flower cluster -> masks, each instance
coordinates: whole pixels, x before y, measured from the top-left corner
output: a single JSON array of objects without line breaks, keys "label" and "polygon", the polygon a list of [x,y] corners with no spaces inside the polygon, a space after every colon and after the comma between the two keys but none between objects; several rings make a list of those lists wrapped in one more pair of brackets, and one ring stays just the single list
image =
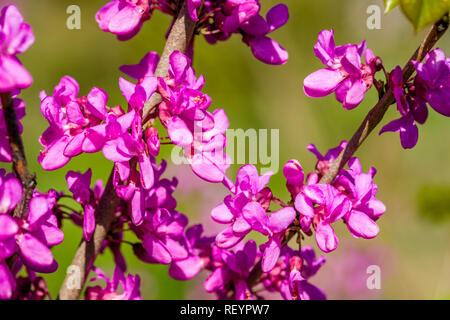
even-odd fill
[{"label": "flower cluster", "polygon": [[[90,281],[104,281],[106,285],[88,285],[84,296],[85,300],[141,300],[140,277],[128,273],[122,246],[131,245],[134,255],[144,263],[167,265],[169,277],[182,281],[192,279],[201,272],[209,273],[203,285],[206,292],[215,294],[219,299],[264,299],[275,293],[288,300],[326,299],[325,293],[310,282],[327,260],[304,242],[311,236],[321,251],[328,253],[337,249],[339,240],[334,229],[335,223],[342,221],[354,238],[373,239],[380,231],[377,221],[386,211],[385,205],[377,198],[378,188],[374,181],[377,169],[371,168],[365,173],[358,158],[351,158],[330,182],[323,182],[331,166],[347,146],[346,140],[323,155],[311,144],[306,148],[318,158],[314,170],[306,174],[298,160],[290,160],[282,167],[290,200],[285,202],[275,196],[269,185],[273,172],[260,173],[253,164],[242,165],[233,181],[227,174],[231,161],[226,153],[227,142],[225,133],[230,124],[225,109],[211,110],[212,100],[203,90],[205,78],[197,75],[192,65],[193,41],[185,54],[176,50],[170,55],[168,74],[163,77],[154,76],[160,58],[156,52],[149,52],[136,65],[123,65],[119,68],[130,80],[120,77],[118,83],[127,105],[126,110],[120,106],[108,107],[108,94],[96,86],[85,96],[80,96],[78,82],[69,76],[63,77],[50,96],[41,91],[41,112],[50,125],[39,139],[43,149],[37,158],[43,169],[54,170],[64,167],[72,158],[85,153],[102,152],[105,158],[115,163],[110,183],[105,191],[101,180],[92,185],[92,169],[83,172],[68,171],[65,176],[70,195],[51,190],[44,194],[35,190],[28,203],[21,182],[12,174],[0,168],[0,299],[44,299],[50,296],[44,279],[35,273],[53,273],[58,266],[50,249],[63,241],[62,222],[66,219],[81,227],[84,241],[97,241],[96,226],[108,188],[113,186],[118,198],[108,222],[110,226],[98,247],[101,254],[110,249],[116,266],[112,278],[93,265],[89,271],[97,273]],[[259,0],[186,0],[189,17],[197,23],[197,30],[211,43],[226,40],[233,34],[241,34],[244,42],[250,46],[255,57],[268,64],[284,64],[288,58],[287,52],[267,35],[287,23],[289,15],[286,5],[275,5],[263,18]],[[385,88],[373,76],[383,68],[380,58],[375,56],[365,43],[335,46],[334,31],[322,30],[313,51],[326,67],[311,74],[304,81],[304,93],[311,97],[321,97],[334,93],[345,109],[352,109],[359,105],[374,84],[381,94]],[[388,84],[395,97],[401,118],[385,126],[382,131],[399,131],[403,147],[411,149],[417,142],[417,123],[422,124],[426,121],[429,105],[439,113],[449,117],[450,59],[438,48],[427,55],[424,63],[412,61],[418,75],[411,79],[404,79],[401,67],[390,72]],[[211,212],[212,221],[226,226],[220,233],[205,235],[203,224],[189,225],[188,216],[179,211],[174,193],[178,184],[177,178],[163,178],[168,162],[158,158],[165,144],[179,147],[195,175],[208,182],[223,184],[229,193]],[[7,6],[2,11],[0,22],[0,69],[6,76],[0,79],[0,92],[9,92],[19,121],[25,114],[25,103],[17,97],[18,91],[31,85],[31,77],[15,57],[30,46],[34,39],[32,32],[15,6]],[[101,9],[95,16],[102,30],[116,34],[119,40],[127,40],[136,35],[156,9],[176,17],[183,2],[172,0],[112,0]],[[0,117],[0,161],[12,161],[4,113]],[[255,232],[260,236],[260,242],[247,238]],[[27,276],[18,275],[24,265]],[[74,209],[69,202],[73,202],[79,209]],[[163,128],[157,130],[157,120]]]},{"label": "flower cluster", "polygon": [[20,89],[28,88],[32,83],[32,78],[29,72],[23,66],[16,55],[24,52],[31,46],[34,41],[34,35],[30,26],[24,22],[23,17],[15,5],[4,6],[1,12],[0,21],[0,75],[0,92],[5,92]]},{"label": "flower cluster", "polygon": [[320,249],[325,252],[330,252],[336,249],[338,245],[338,239],[331,224],[340,220],[344,221],[352,235],[357,238],[361,237],[368,239],[374,238],[378,234],[379,229],[375,222],[385,211],[384,204],[376,198],[377,187],[372,181],[376,171],[373,167],[367,173],[363,173],[360,162],[357,158],[352,158],[349,162],[349,169],[342,169],[331,184],[319,184],[320,178],[328,169],[326,165],[340,154],[347,142],[343,142],[338,148],[331,149],[324,157],[319,153],[312,144],[308,147],[318,155],[318,163],[316,167],[316,171],[307,175],[306,184],[303,184],[304,173],[300,163],[294,160],[289,162],[284,168],[284,173],[288,181],[288,185],[295,202],[295,207],[301,216],[299,220],[302,231],[306,234],[312,234],[312,227],[315,231],[315,238]]},{"label": "flower cluster", "polygon": [[[0,172],[0,226],[0,299],[9,299],[18,294],[15,277],[23,264],[27,269],[28,273],[34,276],[34,272],[47,273],[53,273],[58,267],[58,266],[49,248],[62,242],[64,237],[62,232],[59,227],[58,220],[54,212],[56,200],[58,196],[56,192],[52,190],[45,195],[35,191],[32,198],[29,203],[29,210],[25,218],[10,217],[12,212],[22,198],[22,187],[20,181],[11,174],[5,174],[3,168]],[[16,254],[16,259],[14,263],[14,268],[10,270],[5,260],[11,257]]]},{"label": "flower cluster", "polygon": [[272,271],[263,275],[263,283],[265,288],[270,292],[280,292],[281,296],[286,300],[324,300],[326,297],[323,291],[307,281],[316,274],[321,267],[326,261],[325,257],[321,256],[317,259],[313,248],[309,246],[302,247],[300,253],[286,246],[281,251],[280,260]]},{"label": "flower cluster", "polygon": [[[125,278],[124,273],[119,266],[115,268],[112,279],[109,279],[105,273],[101,270],[99,268],[93,267],[93,271],[98,275],[90,280],[92,281],[103,280],[107,283],[104,289],[100,286],[88,287],[85,293],[85,300],[142,300],[140,292],[140,278],[138,275],[134,276],[130,274]],[[120,294],[119,292],[122,287],[122,291]]]},{"label": "flower cluster", "polygon": [[[307,96],[315,98],[326,96],[334,92],[337,100],[342,103],[343,107],[349,110],[358,106],[362,101],[366,93],[372,86],[374,82],[374,74],[378,71],[381,64],[381,59],[374,56],[373,52],[366,47],[366,42],[364,41],[357,45],[353,44],[348,44],[340,46],[335,46],[334,31],[324,30],[319,33],[317,44],[314,47],[314,53],[322,62],[326,67],[311,74],[304,79],[304,92]],[[361,63],[363,54],[365,57],[365,65]]]},{"label": "flower cluster", "polygon": [[[187,9],[192,20],[197,21],[197,28],[209,43],[213,44],[217,42],[226,40],[233,34],[241,34],[244,42],[249,45],[255,57],[265,63],[275,65],[284,64],[288,59],[288,53],[275,41],[271,39],[267,35],[286,24],[289,18],[288,7],[283,4],[276,5],[268,12],[265,19],[260,14],[261,6],[258,0],[210,0],[206,1],[198,0],[187,0]],[[96,19],[101,30],[115,34],[119,40],[129,40],[139,32],[144,22],[150,19],[155,9],[176,17],[179,10],[179,2],[172,0],[160,0],[156,1],[142,0],[114,0],[109,2],[97,12]]]},{"label": "flower cluster", "polygon": [[79,87],[75,79],[65,75],[55,88],[52,95],[47,95],[43,90],[40,95],[41,101],[40,109],[43,115],[50,125],[41,136],[39,140],[44,149],[37,158],[44,170],[54,170],[62,167],[68,163],[72,157],[85,153],[94,153],[107,148],[106,143],[116,139],[130,128],[134,116],[134,112],[125,113],[120,106],[109,108],[106,104],[108,97],[104,90],[94,87],[87,96],[78,97]]},{"label": "flower cluster", "polygon": [[437,112],[447,117],[450,117],[450,57],[446,57],[445,53],[439,49],[435,49],[427,54],[425,58],[425,63],[412,61],[417,73],[417,75],[408,81],[404,81],[401,67],[397,66],[390,74],[389,85],[393,92],[397,103],[397,109],[400,113],[401,117],[385,125],[380,132],[380,134],[386,132],[399,132],[401,143],[403,148],[408,149],[412,148],[417,144],[418,138],[418,128],[416,123],[423,125],[426,121],[428,116],[428,104]]}]

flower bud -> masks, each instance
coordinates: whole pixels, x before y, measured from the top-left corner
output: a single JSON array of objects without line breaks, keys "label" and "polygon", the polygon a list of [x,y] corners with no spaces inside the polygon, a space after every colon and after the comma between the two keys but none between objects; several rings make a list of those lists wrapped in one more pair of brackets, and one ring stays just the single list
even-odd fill
[{"label": "flower bud", "polygon": [[150,154],[155,157],[159,154],[160,148],[160,143],[158,131],[155,127],[149,127],[145,132],[145,139],[147,143]]}]

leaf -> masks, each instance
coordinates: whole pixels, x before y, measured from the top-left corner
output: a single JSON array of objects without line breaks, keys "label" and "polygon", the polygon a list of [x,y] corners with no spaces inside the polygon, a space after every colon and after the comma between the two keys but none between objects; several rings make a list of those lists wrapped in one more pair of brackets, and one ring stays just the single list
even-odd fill
[{"label": "leaf", "polygon": [[384,0],[385,10],[384,14],[385,13],[386,14],[399,5],[400,0]]},{"label": "leaf", "polygon": [[449,12],[450,6],[450,0],[399,0],[401,8],[403,12],[413,25],[416,32],[428,25],[436,23],[440,19],[447,13]]}]

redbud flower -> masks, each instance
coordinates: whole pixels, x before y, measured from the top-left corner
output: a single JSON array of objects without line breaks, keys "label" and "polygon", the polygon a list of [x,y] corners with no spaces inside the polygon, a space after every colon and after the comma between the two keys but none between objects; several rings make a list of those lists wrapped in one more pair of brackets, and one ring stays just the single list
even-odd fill
[{"label": "redbud flower", "polygon": [[[316,98],[323,97],[335,92],[337,100],[340,101],[345,109],[353,109],[361,103],[366,93],[373,83],[374,75],[377,70],[375,64],[376,60],[371,50],[366,48],[365,40],[357,45],[348,44],[343,46],[336,46],[334,39],[334,31],[323,30],[319,34],[318,41],[314,48],[315,55],[328,67],[314,72],[304,79],[304,92],[307,96]],[[361,64],[361,58],[365,54],[366,65]]]},{"label": "redbud flower", "polygon": [[0,92],[6,92],[15,89],[21,89],[28,88],[32,83],[32,78],[30,74],[22,65],[15,55],[25,52],[31,45],[34,41],[34,35],[30,26],[25,22],[23,17],[15,5],[4,6],[1,12],[0,23],[0,75]]}]

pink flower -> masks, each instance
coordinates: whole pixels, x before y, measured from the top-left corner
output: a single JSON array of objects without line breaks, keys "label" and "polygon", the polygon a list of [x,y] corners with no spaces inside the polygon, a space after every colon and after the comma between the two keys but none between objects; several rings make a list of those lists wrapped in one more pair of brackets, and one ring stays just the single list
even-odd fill
[{"label": "pink flower", "polygon": [[261,201],[268,207],[271,199],[269,199],[269,204],[266,204],[265,193],[265,187],[268,183],[271,176],[272,172],[259,176],[257,169],[254,165],[245,165],[239,169],[237,176],[236,183],[231,189],[234,195],[229,195],[225,197],[224,202],[212,210],[211,215],[213,220],[222,224],[230,224],[227,228],[217,235],[216,240],[217,245],[222,248],[231,248],[243,239],[252,229],[252,227],[243,215],[243,208],[249,203]]},{"label": "pink flower", "polygon": [[22,186],[21,182],[10,173],[6,174],[6,172],[4,169],[0,169],[0,214],[9,214],[16,206],[20,201],[22,197]]},{"label": "pink flower", "polygon": [[336,179],[334,184],[340,191],[348,196],[352,203],[352,209],[344,218],[348,228],[354,237],[358,238],[360,237],[368,239],[376,237],[379,232],[379,228],[375,222],[383,215],[386,210],[385,205],[375,197],[378,190],[377,185],[372,181],[377,171],[372,167],[368,173],[363,173],[359,158],[353,158],[348,162],[349,169],[342,170]]},{"label": "pink flower", "polygon": [[331,224],[343,218],[351,209],[351,203],[347,197],[339,192],[336,188],[328,184],[317,184],[315,185],[305,186],[304,191],[305,196],[310,202],[318,205],[318,207],[314,207],[314,213],[313,224],[316,234],[316,242],[321,250],[327,253],[336,250],[338,243],[338,239]]},{"label": "pink flower", "polygon": [[151,15],[151,9],[148,0],[114,0],[109,2],[98,11],[95,18],[101,30],[115,34],[120,41],[128,40],[135,36],[140,30],[144,21],[150,19]]},{"label": "pink flower", "polygon": [[258,202],[249,202],[243,209],[243,216],[247,222],[251,227],[251,229],[259,232],[268,237],[268,241],[261,246],[261,250],[263,251],[262,262],[262,272],[270,272],[275,266],[281,253],[281,243],[285,235],[287,229],[296,218],[296,211],[291,207],[287,207],[273,213],[268,217],[266,211]]},{"label": "pink flower", "polygon": [[126,113],[118,106],[111,108],[106,106],[108,96],[104,90],[94,87],[87,96],[77,98],[79,89],[78,84],[72,77],[64,76],[55,88],[52,97],[41,91],[41,112],[49,123],[49,127],[41,136],[39,140],[44,149],[39,155],[38,161],[45,170],[54,170],[62,167],[69,162],[71,158],[83,153],[94,153],[103,149],[108,141],[117,139],[129,129],[135,115],[134,109]]},{"label": "pink flower", "polygon": [[450,105],[449,101],[450,83],[450,58],[446,57],[444,52],[438,48],[426,54],[425,63],[412,61],[418,75],[410,82],[405,84],[403,80],[402,69],[398,66],[391,72],[389,84],[394,94],[397,104],[397,108],[401,115],[399,119],[394,120],[387,124],[381,129],[380,134],[387,132],[399,132],[402,146],[405,150],[412,148],[417,144],[419,132],[416,123],[424,124],[428,115],[427,102],[437,112],[445,116],[450,116]]},{"label": "pink flower", "polygon": [[171,212],[163,207],[153,212],[147,212],[142,223],[137,227],[133,227],[137,236],[142,240],[142,245],[145,250],[139,258],[144,261],[150,263],[154,263],[169,264],[173,261],[183,260],[188,257],[188,252],[183,242],[183,237],[184,229],[188,223],[188,219],[182,214],[175,211]]},{"label": "pink flower", "polygon": [[208,237],[202,236],[203,230],[203,225],[195,225],[186,230],[185,237],[185,243],[188,249],[189,254],[187,258],[181,260],[173,261],[172,262],[169,268],[169,274],[173,279],[182,281],[192,279],[204,268],[210,263],[211,248],[215,241],[214,237]]},{"label": "pink flower", "polygon": [[425,58],[425,63],[413,61],[412,62],[417,72],[417,77],[420,78],[425,87],[424,90],[425,91],[424,98],[436,112],[448,117],[450,116],[450,57],[446,57],[445,53],[441,49],[437,48],[429,52]]},{"label": "pink flower", "polygon": [[245,245],[242,243],[237,246],[233,251],[224,250],[214,246],[212,252],[211,260],[212,272],[204,283],[204,289],[208,292],[212,293],[213,292],[220,298],[225,299],[230,288],[234,287],[233,299],[238,300],[254,300],[255,298],[247,284],[247,280],[251,269],[254,265],[258,256],[257,244],[253,240],[249,240]]},{"label": "pink flower", "polygon": [[96,197],[95,192],[90,189],[92,173],[91,169],[89,169],[83,174],[78,172],[70,171],[66,174],[66,179],[69,189],[72,193],[75,201],[79,202],[83,207],[84,211],[83,220],[83,233],[85,241],[90,241],[93,234],[95,230],[95,210],[97,203],[98,199]]},{"label": "pink flower", "polygon": [[32,78],[30,74],[22,65],[15,55],[25,52],[31,45],[34,41],[34,35],[30,26],[24,22],[23,17],[15,5],[4,6],[1,12],[0,23],[0,92],[6,92],[15,89],[21,89],[28,88],[32,83]]},{"label": "pink flower", "polygon": [[288,57],[288,52],[275,41],[266,35],[270,33],[286,24],[289,18],[288,7],[283,4],[279,4],[270,9],[266,16],[266,20],[259,15],[255,16],[243,23],[240,27],[244,32],[244,40],[251,48],[253,55],[259,60],[267,64],[276,65],[286,64]]},{"label": "pink flower", "polygon": [[9,174],[3,177],[4,171],[1,176],[0,187],[0,198],[2,205],[0,215],[0,299],[10,299],[16,287],[15,276],[16,272],[11,273],[4,260],[16,253],[18,254],[18,272],[22,262],[30,270],[42,273],[52,273],[59,267],[49,248],[62,242],[64,236],[58,225],[58,221],[53,212],[56,199],[56,192],[51,191],[47,194],[41,194],[35,191],[33,197],[30,201],[29,206],[29,210],[26,219],[16,218],[12,218],[8,213],[13,210],[22,197],[22,188],[20,182]]},{"label": "pink flower", "polygon": [[205,22],[205,37],[208,42],[213,43],[226,40],[234,33],[241,34],[245,43],[249,45],[255,57],[266,64],[279,65],[286,63],[288,59],[288,52],[276,42],[267,36],[270,33],[286,24],[289,18],[289,14],[287,6],[283,4],[279,4],[270,9],[265,19],[259,14],[261,6],[258,0],[250,0],[234,1],[204,3],[204,10],[207,15],[210,11],[212,19]]},{"label": "pink flower", "polygon": [[[400,132],[400,137],[403,148],[408,149],[412,148],[417,144],[418,138],[418,129],[415,122],[417,117],[418,122],[423,123],[427,116],[428,111],[424,101],[422,102],[420,98],[412,100],[410,96],[405,93],[402,68],[398,65],[390,74],[389,84],[392,90],[397,103],[397,108],[402,117],[387,124],[381,129],[380,134],[391,131],[394,132]],[[425,112],[425,116],[421,115]],[[419,119],[424,119],[423,122]]]},{"label": "pink flower", "polygon": [[[323,30],[319,34],[318,41],[314,48],[315,55],[323,62],[326,67],[311,74],[304,81],[304,92],[307,96],[316,98],[323,97],[335,92],[337,100],[340,101],[345,109],[353,109],[361,103],[366,93],[373,83],[377,60],[370,49],[366,49],[366,43],[364,41],[358,45],[353,45],[349,44],[336,47],[334,39],[334,31]],[[366,65],[361,64],[361,57],[365,54]]]},{"label": "pink flower", "polygon": [[179,51],[175,51],[170,58],[169,76],[165,78],[160,78],[158,89],[163,98],[163,102],[159,106],[159,117],[162,123],[167,129],[169,137],[174,144],[183,148],[185,156],[191,161],[191,167],[195,174],[207,181],[215,183],[221,182],[228,183],[225,173],[232,162],[224,151],[226,144],[225,132],[230,125],[224,109],[215,110],[212,114],[207,111],[211,103],[211,98],[200,91],[204,84],[203,76],[196,78],[194,70],[191,66],[191,60]]}]

